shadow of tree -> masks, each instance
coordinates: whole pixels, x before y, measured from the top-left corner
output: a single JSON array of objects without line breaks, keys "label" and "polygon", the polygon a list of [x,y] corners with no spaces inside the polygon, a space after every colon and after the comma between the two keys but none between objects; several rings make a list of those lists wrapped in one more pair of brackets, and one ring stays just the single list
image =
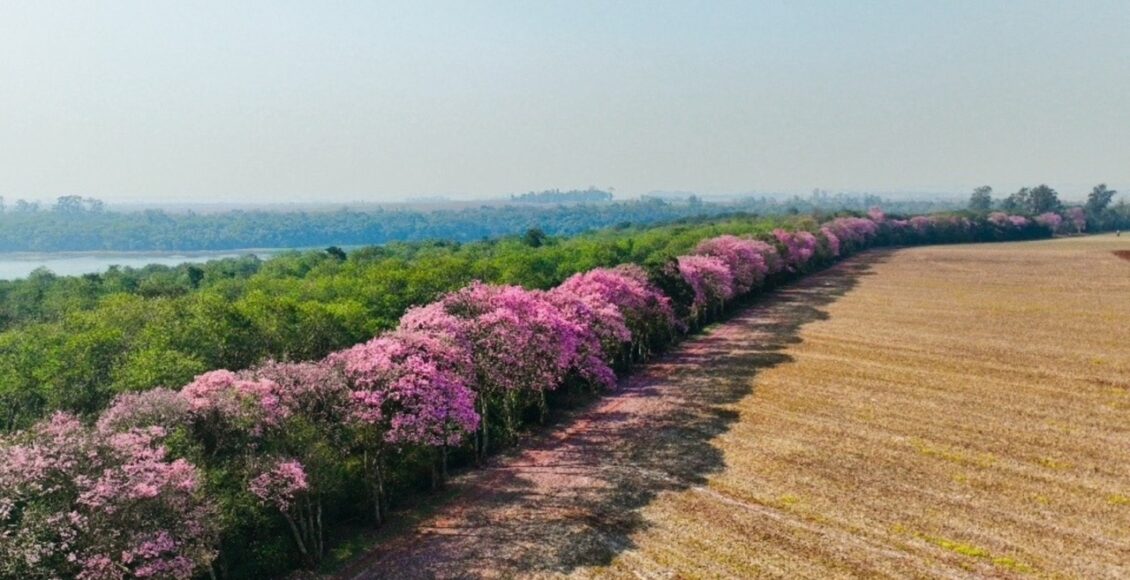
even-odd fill
[{"label": "shadow of tree", "polygon": [[633,547],[632,535],[648,526],[640,511],[660,494],[704,484],[709,476],[726,468],[722,452],[711,442],[740,419],[728,406],[753,393],[757,373],[792,360],[782,350],[801,341],[799,331],[807,323],[828,318],[824,308],[851,290],[873,265],[889,256],[891,251],[872,251],[766,294],[724,322],[681,344],[661,359],[638,368],[615,392],[565,417],[554,427],[520,448],[452,481],[454,493],[413,529],[390,538],[340,575],[349,578],[418,577],[463,578],[567,573],[579,567],[609,564],[618,554]]}]

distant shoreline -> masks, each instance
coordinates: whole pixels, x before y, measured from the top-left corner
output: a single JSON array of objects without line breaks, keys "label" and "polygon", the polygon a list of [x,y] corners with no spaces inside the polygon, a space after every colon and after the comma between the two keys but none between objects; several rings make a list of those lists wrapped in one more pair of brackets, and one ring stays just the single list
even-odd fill
[{"label": "distant shoreline", "polygon": [[202,263],[215,260],[253,255],[262,260],[268,260],[282,253],[305,250],[298,248],[258,248],[256,249],[204,251],[77,251],[53,252],[0,252],[0,281],[9,281],[27,278],[38,269],[45,268],[57,276],[77,276],[103,273],[115,266],[126,268],[142,268],[152,265],[174,267],[188,263]]}]

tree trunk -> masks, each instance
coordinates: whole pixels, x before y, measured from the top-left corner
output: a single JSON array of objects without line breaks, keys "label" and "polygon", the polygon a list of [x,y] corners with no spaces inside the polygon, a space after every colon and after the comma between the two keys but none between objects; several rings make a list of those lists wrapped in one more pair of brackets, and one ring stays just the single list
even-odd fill
[{"label": "tree trunk", "polygon": [[383,524],[383,502],[384,494],[382,460],[381,453],[379,450],[372,450],[366,449],[364,453],[364,460],[370,483],[371,492],[373,497],[374,513],[374,519],[375,525],[379,527]]},{"label": "tree trunk", "polygon": [[291,515],[284,512],[283,514],[290,527],[292,534],[300,552],[308,562],[310,559],[308,551],[294,520]]},{"label": "tree trunk", "polygon": [[480,459],[484,459],[489,452],[489,423],[488,419],[489,409],[489,405],[485,397],[479,396],[482,402],[481,417],[481,441],[479,457]]},{"label": "tree trunk", "polygon": [[319,543],[319,549],[323,557],[325,552],[324,533],[324,529],[322,517],[322,504],[319,498],[317,505],[317,525],[319,537],[318,539]]}]

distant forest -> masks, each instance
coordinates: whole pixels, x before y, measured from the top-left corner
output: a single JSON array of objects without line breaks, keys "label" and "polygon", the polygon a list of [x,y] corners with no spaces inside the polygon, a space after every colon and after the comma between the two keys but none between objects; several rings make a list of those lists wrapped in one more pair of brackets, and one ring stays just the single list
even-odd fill
[{"label": "distant forest", "polygon": [[530,192],[518,195],[511,195],[511,200],[520,203],[566,203],[589,202],[605,202],[613,200],[613,193],[591,187],[585,190],[577,190],[563,191],[556,189],[537,192]]},{"label": "distant forest", "polygon": [[[848,210],[862,211],[877,204],[893,212],[916,213],[953,209],[965,203],[929,201],[889,201],[873,195],[828,194],[823,192],[784,200],[756,196],[728,202],[707,202],[693,196],[683,199],[647,199],[615,202],[607,201],[608,192],[594,190],[565,192],[555,190],[521,195],[522,202],[485,202],[480,207],[424,210],[398,208],[350,209],[303,211],[236,210],[220,213],[173,212],[156,209],[128,212],[117,212],[100,200],[75,195],[59,197],[54,204],[46,206],[22,200],[6,205],[0,197],[0,252],[100,251],[183,251],[376,245],[392,242],[438,239],[465,242],[516,234],[535,227],[550,235],[571,235],[608,227],[643,226],[687,218],[744,214],[789,215]],[[588,196],[605,200],[592,203]]]}]

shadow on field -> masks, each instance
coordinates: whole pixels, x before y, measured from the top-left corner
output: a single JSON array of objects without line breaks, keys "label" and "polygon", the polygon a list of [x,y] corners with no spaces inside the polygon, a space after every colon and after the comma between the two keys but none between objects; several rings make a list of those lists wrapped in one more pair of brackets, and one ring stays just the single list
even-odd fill
[{"label": "shadow on field", "polygon": [[659,360],[639,367],[615,392],[562,418],[553,428],[512,453],[492,460],[487,466],[456,479],[449,499],[442,500],[415,528],[391,537],[340,574],[346,578],[419,577],[447,578],[567,573],[579,567],[607,565],[620,553],[633,547],[632,535],[648,526],[640,511],[663,492],[675,492],[705,483],[708,476],[725,469],[723,454],[711,442],[739,419],[738,413],[725,407],[753,393],[756,374],[792,359],[781,351],[801,341],[798,333],[805,324],[828,318],[824,308],[852,289],[873,265],[888,258],[890,251],[870,251],[833,268],[782,287],[753,302],[722,323],[684,342]]}]

